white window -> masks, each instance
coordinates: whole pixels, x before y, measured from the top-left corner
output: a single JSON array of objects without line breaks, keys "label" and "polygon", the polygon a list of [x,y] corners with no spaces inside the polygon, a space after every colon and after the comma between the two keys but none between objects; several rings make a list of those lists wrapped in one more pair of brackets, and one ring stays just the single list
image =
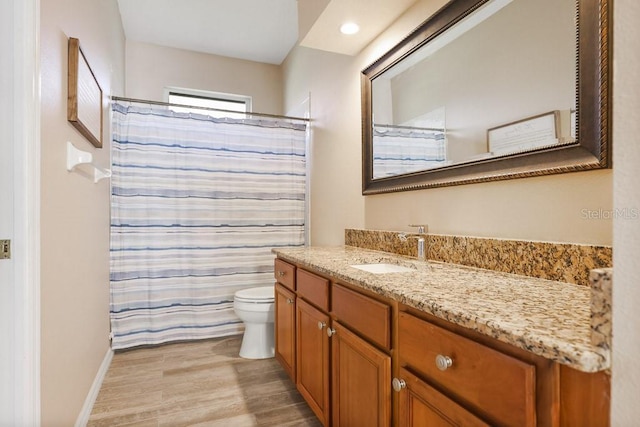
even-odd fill
[{"label": "white window", "polygon": [[221,110],[234,111],[241,113],[251,112],[251,97],[247,96],[197,90],[180,88],[172,88],[170,87],[165,89],[165,99],[168,103],[184,105],[189,107],[184,107],[170,106],[170,109],[177,112],[188,112],[208,115],[214,117],[221,117],[244,118],[245,114],[236,114],[227,112],[202,109],[196,107],[203,107]]}]

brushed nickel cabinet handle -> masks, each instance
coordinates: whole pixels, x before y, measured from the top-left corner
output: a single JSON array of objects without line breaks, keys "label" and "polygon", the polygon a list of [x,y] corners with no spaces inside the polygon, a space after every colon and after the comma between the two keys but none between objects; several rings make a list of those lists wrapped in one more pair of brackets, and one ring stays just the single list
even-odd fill
[{"label": "brushed nickel cabinet handle", "polygon": [[294,302],[294,300],[290,298],[287,298],[286,302],[288,303],[286,304],[293,304]]},{"label": "brushed nickel cabinet handle", "polygon": [[436,365],[439,370],[444,371],[451,367],[453,363],[453,360],[448,356],[446,356],[438,354],[435,361]]},{"label": "brushed nickel cabinet handle", "polygon": [[336,334],[336,330],[332,328],[327,328],[327,333],[328,337],[331,337]]},{"label": "brushed nickel cabinet handle", "polygon": [[326,323],[321,321],[319,321],[317,325],[318,325],[318,329],[322,330],[326,325]]},{"label": "brushed nickel cabinet handle", "polygon": [[285,272],[283,271],[278,271],[278,275],[281,277],[285,276]]}]

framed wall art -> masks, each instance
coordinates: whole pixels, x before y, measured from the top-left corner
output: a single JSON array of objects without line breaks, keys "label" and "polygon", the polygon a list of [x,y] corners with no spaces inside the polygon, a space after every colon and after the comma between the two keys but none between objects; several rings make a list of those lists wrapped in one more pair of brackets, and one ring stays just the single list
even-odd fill
[{"label": "framed wall art", "polygon": [[534,149],[556,145],[560,142],[558,132],[560,116],[559,110],[550,112],[503,125],[487,130],[488,148],[489,153],[503,154],[522,152]]},{"label": "framed wall art", "polygon": [[103,116],[102,111],[102,90],[81,48],[78,38],[69,38],[68,45],[68,87],[67,118],[70,123],[98,149],[102,147]]}]

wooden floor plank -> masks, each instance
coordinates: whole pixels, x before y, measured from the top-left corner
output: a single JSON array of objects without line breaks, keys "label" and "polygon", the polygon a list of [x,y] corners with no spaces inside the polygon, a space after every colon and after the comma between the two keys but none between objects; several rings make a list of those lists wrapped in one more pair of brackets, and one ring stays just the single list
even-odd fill
[{"label": "wooden floor plank", "polygon": [[241,340],[239,336],[163,345],[117,352],[106,375],[89,420],[88,427],[156,427],[171,426],[229,427],[284,426],[317,427],[321,425],[276,360],[272,358],[256,360],[243,359],[238,356]]}]

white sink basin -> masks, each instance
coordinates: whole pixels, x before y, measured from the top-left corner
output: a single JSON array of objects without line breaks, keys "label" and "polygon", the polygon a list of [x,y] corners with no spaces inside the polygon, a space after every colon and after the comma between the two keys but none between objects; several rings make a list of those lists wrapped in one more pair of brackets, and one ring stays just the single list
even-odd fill
[{"label": "white sink basin", "polygon": [[394,264],[380,263],[373,264],[367,264],[351,265],[351,267],[375,274],[397,273],[406,272],[415,272],[415,269],[402,266]]}]

